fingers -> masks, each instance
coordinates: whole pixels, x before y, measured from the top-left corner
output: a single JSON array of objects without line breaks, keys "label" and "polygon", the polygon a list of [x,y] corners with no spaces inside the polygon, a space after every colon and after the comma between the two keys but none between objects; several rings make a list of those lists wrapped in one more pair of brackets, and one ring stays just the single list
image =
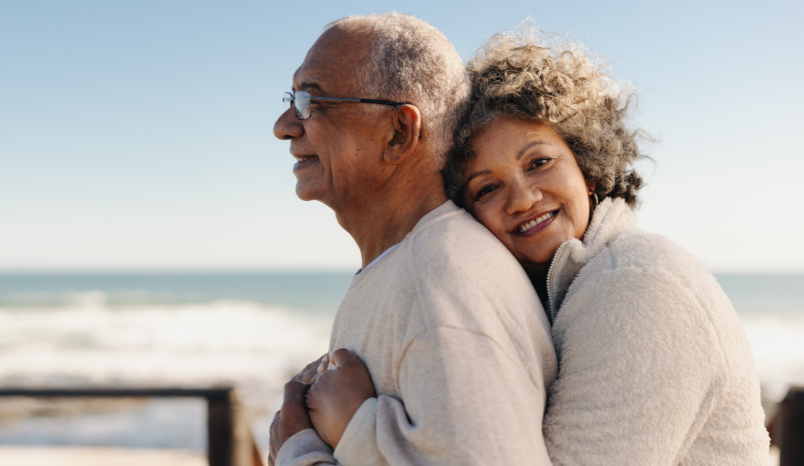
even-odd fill
[{"label": "fingers", "polygon": [[306,372],[315,368],[320,364],[322,360],[328,358],[328,353],[324,353],[324,354],[314,361],[310,363],[306,366],[305,367],[302,372]]},{"label": "fingers", "polygon": [[327,370],[328,369],[329,361],[329,354],[325,354],[322,358],[320,363],[317,368],[317,373],[321,373]]},{"label": "fingers", "polygon": [[284,400],[280,411],[275,415],[270,429],[271,433],[269,442],[270,448],[269,462],[275,461],[276,455],[286,441],[295,434],[306,429],[313,428],[307,409],[305,402],[305,394],[309,385],[297,380],[292,380],[284,385]]},{"label": "fingers", "polygon": [[308,414],[310,414],[321,407],[322,397],[326,397],[326,395],[332,393],[333,389],[333,382],[337,383],[338,377],[341,371],[326,371],[316,374],[305,393],[305,404],[308,410]]},{"label": "fingers", "polygon": [[362,363],[358,357],[352,352],[347,349],[342,348],[333,352],[328,361],[338,368],[343,368],[347,366],[356,362]]},{"label": "fingers", "polygon": [[294,380],[305,383],[309,383],[313,376],[316,374],[321,363],[325,358],[329,358],[326,353],[319,358],[315,361],[309,364],[298,374],[291,379]]},{"label": "fingers", "polygon": [[316,384],[312,384],[306,392],[304,397],[305,401],[305,405],[308,411],[308,415],[310,415],[319,408],[316,402],[319,398],[316,397],[316,393],[320,390],[320,386],[316,387]]},{"label": "fingers", "polygon": [[294,380],[292,380],[285,384],[284,389],[284,394],[283,411],[285,404],[290,404],[291,406],[304,398],[304,395],[308,387],[308,384]]},{"label": "fingers", "polygon": [[285,385],[284,392],[284,400],[280,412],[281,424],[283,435],[285,440],[297,432],[312,427],[307,410],[305,399],[305,395],[308,385],[298,381],[292,380]]},{"label": "fingers", "polygon": [[282,422],[294,425],[299,423],[303,418],[307,418],[307,414],[306,405],[304,401],[305,393],[308,385],[297,381],[291,380],[285,385],[284,392],[284,400],[280,412],[280,417]]}]

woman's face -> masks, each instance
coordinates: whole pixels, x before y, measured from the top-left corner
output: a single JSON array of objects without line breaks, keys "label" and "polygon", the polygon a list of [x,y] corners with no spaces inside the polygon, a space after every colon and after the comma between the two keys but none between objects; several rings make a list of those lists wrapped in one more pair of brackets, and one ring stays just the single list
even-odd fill
[{"label": "woman's face", "polygon": [[572,152],[559,135],[548,127],[537,123],[511,119],[501,119],[477,134],[471,142],[476,156],[470,161],[465,174],[467,181],[466,208],[499,239],[530,272],[546,271],[555,252],[564,241],[582,237],[588,225],[590,213],[590,190]]}]

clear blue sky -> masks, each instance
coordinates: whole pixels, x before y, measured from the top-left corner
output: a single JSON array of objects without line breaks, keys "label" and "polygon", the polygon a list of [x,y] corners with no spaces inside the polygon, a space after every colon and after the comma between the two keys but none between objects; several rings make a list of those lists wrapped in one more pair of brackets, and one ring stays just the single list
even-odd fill
[{"label": "clear blue sky", "polygon": [[344,269],[359,267],[359,252],[325,206],[296,199],[288,145],[272,138],[272,124],[282,110],[281,93],[289,88],[291,75],[327,22],[346,15],[396,10],[417,15],[443,30],[466,60],[492,33],[513,28],[529,17],[542,29],[580,40],[611,63],[614,76],[642,90],[635,123],[662,140],[650,149],[657,166],[646,168],[649,183],[639,215],[643,227],[672,237],[717,272],[804,272],[804,195],[801,188],[804,95],[801,91],[804,2],[793,2],[494,2],[372,1],[311,2],[241,1],[3,1],[0,5],[0,269]]}]

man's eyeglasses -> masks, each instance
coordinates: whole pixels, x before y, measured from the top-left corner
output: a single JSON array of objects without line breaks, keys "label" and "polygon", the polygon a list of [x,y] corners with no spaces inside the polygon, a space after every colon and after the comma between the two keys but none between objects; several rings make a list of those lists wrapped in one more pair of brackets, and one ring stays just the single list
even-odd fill
[{"label": "man's eyeglasses", "polygon": [[343,102],[369,103],[393,106],[406,105],[404,103],[382,100],[349,98],[327,97],[311,96],[309,91],[299,91],[292,92],[285,92],[283,99],[286,109],[293,105],[295,109],[295,115],[300,120],[305,120],[310,118],[312,114],[311,102],[316,101]]}]

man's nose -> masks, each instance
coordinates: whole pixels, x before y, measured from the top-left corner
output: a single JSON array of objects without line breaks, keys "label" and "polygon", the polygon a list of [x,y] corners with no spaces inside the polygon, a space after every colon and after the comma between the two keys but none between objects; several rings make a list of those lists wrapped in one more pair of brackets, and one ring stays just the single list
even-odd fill
[{"label": "man's nose", "polygon": [[290,108],[280,115],[280,116],[275,123],[273,130],[276,138],[283,140],[291,139],[301,137],[304,133],[304,128],[300,121],[296,117],[293,108]]},{"label": "man's nose", "polygon": [[505,206],[506,212],[510,215],[530,210],[533,205],[542,200],[543,195],[540,189],[536,186],[530,186],[522,182],[509,183],[510,189],[510,194]]}]

